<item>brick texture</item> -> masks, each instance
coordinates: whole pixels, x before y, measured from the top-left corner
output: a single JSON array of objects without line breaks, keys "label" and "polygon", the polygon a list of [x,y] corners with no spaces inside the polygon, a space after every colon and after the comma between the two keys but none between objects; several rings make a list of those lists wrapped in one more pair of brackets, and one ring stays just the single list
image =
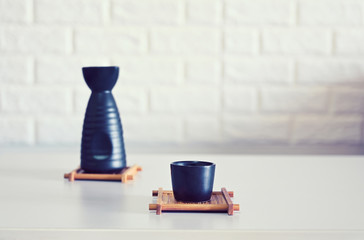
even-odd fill
[{"label": "brick texture", "polygon": [[226,87],[223,92],[223,107],[224,111],[237,114],[245,114],[248,112],[252,112],[257,110],[257,106],[258,102],[257,97],[257,90],[254,88],[250,87]]},{"label": "brick texture", "polygon": [[332,92],[332,109],[335,113],[348,114],[363,114],[364,112],[364,92],[363,90],[355,89],[338,89]]},{"label": "brick texture", "polygon": [[327,111],[328,93],[326,89],[317,89],[313,90],[309,88],[301,89],[303,88],[264,88],[261,94],[262,98],[261,102],[263,111],[272,112],[299,113],[306,112],[304,113],[317,112],[323,112]]},{"label": "brick texture", "polygon": [[352,31],[345,30],[341,30],[336,32],[336,53],[346,55],[363,55],[364,53],[364,48],[363,44],[364,40],[364,32],[361,28],[360,30],[350,30]]},{"label": "brick texture", "polygon": [[29,0],[1,0],[0,3],[0,23],[24,23],[28,21],[29,21],[30,17],[31,7],[31,1]]},{"label": "brick texture", "polygon": [[193,118],[189,118],[186,122],[186,141],[191,141],[202,142],[213,143],[220,142],[222,138],[221,124],[219,120],[217,119],[205,117],[191,117]]},{"label": "brick texture", "polygon": [[303,60],[298,62],[298,67],[297,80],[299,83],[322,84],[360,84],[364,83],[364,66],[361,61],[353,59],[354,60],[342,59],[329,59],[327,60],[312,59],[308,60]]},{"label": "brick texture", "polygon": [[307,25],[358,25],[362,24],[362,16],[363,14],[362,1],[358,0],[299,0],[299,23]]},{"label": "brick texture", "polygon": [[3,95],[3,111],[11,113],[24,113],[41,114],[39,115],[48,114],[58,114],[67,113],[71,112],[72,108],[72,100],[70,92],[66,89],[62,89],[35,88],[28,88],[24,89],[20,87],[12,87],[6,89]]},{"label": "brick texture", "polygon": [[124,135],[125,139],[131,143],[151,144],[151,145],[155,144],[159,142],[166,143],[178,143],[182,141],[183,137],[182,125],[182,121],[177,118],[169,116],[168,117],[164,116],[163,117],[157,116],[149,116],[147,117],[143,116],[137,117],[127,116],[123,118]]},{"label": "brick texture", "polygon": [[222,22],[222,18],[223,4],[221,0],[188,0],[187,3],[187,22],[190,24],[219,24]]},{"label": "brick texture", "polygon": [[151,51],[155,53],[164,54],[178,54],[183,55],[190,54],[216,54],[220,52],[220,46],[221,44],[219,31],[215,29],[191,28],[176,29],[174,28],[163,29],[157,29],[151,33]]},{"label": "brick texture", "polygon": [[36,65],[35,70],[36,79],[37,83],[41,84],[50,85],[63,85],[65,84],[77,86],[78,85],[84,85],[85,83],[82,76],[82,66],[109,66],[109,61],[105,58],[90,58],[68,57],[51,57],[40,57],[36,59],[35,64]]},{"label": "brick texture", "polygon": [[111,11],[112,21],[127,24],[137,24],[146,25],[144,24],[153,25],[171,25],[178,24],[182,19],[182,1],[176,0],[143,0],[139,1],[127,0],[112,0],[112,6]]},{"label": "brick texture", "polygon": [[362,119],[359,117],[334,117],[336,118],[328,117],[303,117],[305,118],[300,118],[295,121],[293,133],[293,138],[295,142],[302,143],[306,143],[313,144],[317,143],[332,144],[359,144],[361,137],[361,131]]},{"label": "brick texture", "polygon": [[285,60],[269,59],[244,59],[242,60],[231,59],[226,60],[224,69],[225,79],[227,83],[236,84],[244,84],[248,83],[253,84],[260,83],[273,84],[277,84],[288,83],[290,80],[290,71],[291,66],[290,62]]},{"label": "brick texture", "polygon": [[166,88],[152,89],[151,96],[151,110],[158,112],[185,113],[213,113],[218,111],[220,107],[219,95],[217,91],[211,88],[196,87],[194,88],[176,89],[170,88]]},{"label": "brick texture", "polygon": [[100,29],[96,28],[90,29],[81,28],[76,30],[75,31],[74,41],[75,47],[75,52],[80,54],[89,55],[107,55],[130,54],[137,54],[146,51],[146,34],[143,30],[135,29],[123,29],[125,28],[117,29]]},{"label": "brick texture", "polygon": [[14,27],[7,27],[2,29],[3,41],[0,50],[6,53],[21,54],[66,54],[68,51],[68,46],[69,32],[66,28],[40,27],[36,26],[26,27],[24,26],[20,27],[16,26]]},{"label": "brick texture", "polygon": [[293,12],[291,8],[292,1],[286,0],[258,0],[254,1],[246,0],[225,0],[225,10],[226,22],[232,24],[242,24],[277,25],[286,25],[290,24]]},{"label": "brick texture", "polygon": [[79,123],[82,122],[82,119],[78,117],[63,117],[62,119],[53,117],[42,117],[37,120],[36,129],[36,143],[44,145],[66,145],[71,144],[78,145],[81,143],[82,129],[82,124]]},{"label": "brick texture", "polygon": [[14,57],[10,56],[8,57],[0,57],[0,77],[1,75],[0,82],[2,84],[28,84],[32,82],[34,78],[32,73],[33,73],[32,67],[33,67],[32,61],[30,58],[22,57]]},{"label": "brick texture", "polygon": [[289,125],[290,118],[283,116],[271,116],[270,118],[262,117],[231,117],[229,116],[224,118],[223,123],[223,134],[227,141],[239,142],[246,143],[269,143],[274,144],[289,143]]},{"label": "brick texture", "polygon": [[321,147],[319,145],[352,147],[364,144],[364,0],[106,0],[0,0],[0,146],[67,146],[79,147],[84,114],[91,93],[82,76],[82,66],[120,66],[118,82],[112,91],[122,119],[126,145],[136,148],[143,146],[151,147],[155,150],[166,150],[168,145],[206,147],[217,146],[228,149],[233,146],[242,151],[246,145],[280,145],[285,149],[304,146]]},{"label": "brick texture", "polygon": [[258,52],[259,50],[259,43],[258,32],[253,30],[248,30],[244,28],[233,28],[229,27],[231,28],[226,28],[224,34],[224,49],[227,54],[253,54]]},{"label": "brick texture", "polygon": [[221,82],[221,63],[216,60],[208,60],[202,59],[204,60],[191,60],[187,62],[186,67],[186,79],[187,83],[194,84],[200,84],[215,85]]},{"label": "brick texture", "polygon": [[46,0],[35,0],[35,20],[41,23],[64,24],[95,24],[102,23],[104,19],[103,15],[106,10],[105,1],[99,0],[79,0],[75,1],[69,0],[54,0],[50,1]]},{"label": "brick texture", "polygon": [[21,119],[13,117],[6,117],[2,116],[0,119],[0,131],[1,133],[0,144],[5,145],[29,145],[34,144],[34,126],[33,121],[29,118],[23,118]]},{"label": "brick texture", "polygon": [[263,32],[263,52],[271,54],[328,54],[331,49],[331,40],[329,31],[317,30],[296,29],[292,30],[282,29],[274,30],[268,30]]},{"label": "brick texture", "polygon": [[135,85],[142,86],[171,85],[175,85],[181,81],[182,69],[182,63],[179,61],[173,59],[157,58],[134,57],[134,58],[117,57],[112,59],[112,64],[115,65],[120,66],[119,79],[120,77],[120,85]]}]

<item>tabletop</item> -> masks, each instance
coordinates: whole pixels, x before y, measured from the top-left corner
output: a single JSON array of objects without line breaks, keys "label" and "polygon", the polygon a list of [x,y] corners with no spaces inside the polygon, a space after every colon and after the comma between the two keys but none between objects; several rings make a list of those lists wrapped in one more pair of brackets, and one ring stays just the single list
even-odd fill
[{"label": "tabletop", "polygon": [[[71,171],[79,165],[79,153],[75,151],[13,151],[0,153],[0,239],[48,239],[55,236],[76,239],[83,237],[90,239],[130,237],[149,238],[154,236],[160,239],[166,239],[171,237],[184,239],[190,235],[198,235],[200,239],[209,239],[246,237],[248,239],[364,239],[364,156],[318,156],[270,155],[188,154],[131,154],[127,156],[128,165],[138,164],[144,169],[131,181],[126,183],[101,181],[79,181],[71,182],[63,178],[63,174]],[[159,215],[147,208],[153,202],[152,191],[161,187],[166,190],[171,190],[170,163],[177,160],[202,160],[216,163],[214,190],[220,190],[223,186],[229,191],[234,191],[233,203],[240,204],[240,211],[231,216],[225,213],[190,213],[170,212]]]}]

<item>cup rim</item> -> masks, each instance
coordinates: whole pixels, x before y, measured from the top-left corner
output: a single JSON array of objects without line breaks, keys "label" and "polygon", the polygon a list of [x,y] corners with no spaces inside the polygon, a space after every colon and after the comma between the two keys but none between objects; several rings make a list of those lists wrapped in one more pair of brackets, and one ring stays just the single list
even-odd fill
[{"label": "cup rim", "polygon": [[171,166],[184,167],[196,168],[197,167],[210,167],[215,166],[215,163],[206,161],[192,160],[183,160],[179,161],[175,161],[171,163]]},{"label": "cup rim", "polygon": [[110,69],[115,68],[119,69],[119,66],[115,66],[111,65],[112,66],[86,66],[81,68],[84,69]]}]

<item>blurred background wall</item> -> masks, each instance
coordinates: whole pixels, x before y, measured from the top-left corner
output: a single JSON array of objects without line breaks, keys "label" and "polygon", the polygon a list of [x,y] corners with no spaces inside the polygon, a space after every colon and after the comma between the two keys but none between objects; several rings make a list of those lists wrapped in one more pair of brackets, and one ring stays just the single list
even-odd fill
[{"label": "blurred background wall", "polygon": [[283,149],[304,148],[307,153],[318,149],[361,149],[364,142],[363,126],[364,108],[364,1],[359,0],[102,0],[0,0],[0,147],[19,146],[80,146],[83,118],[90,92],[82,77],[81,66],[116,65],[120,67],[119,80],[113,91],[122,119],[126,146],[135,149],[146,147],[163,150],[170,148],[221,150],[262,150],[276,145]]}]

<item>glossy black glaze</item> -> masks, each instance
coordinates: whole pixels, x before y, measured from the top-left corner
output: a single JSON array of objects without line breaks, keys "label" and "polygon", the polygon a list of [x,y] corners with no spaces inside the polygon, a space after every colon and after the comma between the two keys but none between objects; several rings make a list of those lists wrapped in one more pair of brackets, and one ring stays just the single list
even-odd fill
[{"label": "glossy black glaze", "polygon": [[81,168],[87,172],[98,173],[105,173],[116,172],[126,167],[126,157],[123,136],[123,131],[119,114],[116,103],[111,92],[117,80],[119,71],[119,67],[86,67],[82,68],[84,78],[87,84],[92,91],[87,107],[84,120],[83,127],[81,147]]},{"label": "glossy black glaze", "polygon": [[198,161],[177,161],[170,164],[171,170],[172,184],[174,196],[177,201],[192,202],[197,202],[208,201],[211,197],[213,186],[215,171],[215,164],[210,162]]}]

